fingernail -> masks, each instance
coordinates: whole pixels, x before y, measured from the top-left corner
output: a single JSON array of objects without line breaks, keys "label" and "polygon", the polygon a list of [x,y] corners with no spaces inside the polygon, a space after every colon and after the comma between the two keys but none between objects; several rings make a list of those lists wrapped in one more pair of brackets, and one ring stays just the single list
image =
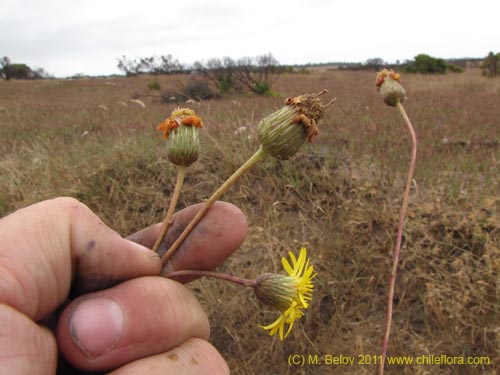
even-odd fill
[{"label": "fingernail", "polygon": [[73,341],[82,351],[88,358],[93,359],[99,357],[113,349],[120,340],[123,334],[125,319],[124,313],[121,307],[116,301],[106,298],[84,300],[77,305],[69,319],[70,334]]}]

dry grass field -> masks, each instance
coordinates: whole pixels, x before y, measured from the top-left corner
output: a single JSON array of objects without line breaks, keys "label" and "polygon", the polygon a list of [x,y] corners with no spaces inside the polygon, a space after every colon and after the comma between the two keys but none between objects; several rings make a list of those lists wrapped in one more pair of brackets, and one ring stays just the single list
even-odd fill
[{"label": "dry grass field", "polygon": [[[248,238],[232,258],[226,261],[219,270],[251,278],[265,272],[282,271],[279,258],[306,245],[317,273],[312,306],[283,343],[257,326],[272,321],[276,313],[258,304],[251,291],[218,280],[202,279],[189,285],[206,309],[212,326],[211,341],[226,358],[234,374],[375,374],[375,365],[336,365],[324,363],[288,366],[292,354],[322,361],[328,356],[379,355],[385,321],[387,290],[400,206],[411,146],[403,122],[395,108],[386,107],[374,89],[374,72],[320,71],[309,74],[281,76],[273,88],[281,97],[259,97],[248,94],[189,105],[203,118],[206,126],[201,132],[203,149],[199,160],[188,171],[178,208],[202,201],[259,147],[254,130],[259,119],[280,107],[285,97],[328,89],[325,99],[338,98],[319,125],[321,134],[289,161],[280,162],[270,158],[251,170],[222,198],[239,206],[247,215],[250,227]],[[392,365],[386,367],[386,374],[500,374],[500,146],[500,79],[485,79],[477,69],[462,73],[439,76],[403,75],[403,83],[409,96],[404,105],[416,130],[419,143],[416,172],[409,205],[395,295],[394,316],[388,356],[489,356],[491,365]],[[139,97],[146,105],[145,109],[129,100],[139,94],[147,94],[151,77],[130,78],[0,82],[0,215],[43,199],[64,195],[76,197],[96,212],[109,225],[125,236],[162,219],[175,181],[175,171],[166,158],[165,143],[155,128],[176,106],[150,96]],[[157,76],[162,89],[173,89],[186,77]]]}]

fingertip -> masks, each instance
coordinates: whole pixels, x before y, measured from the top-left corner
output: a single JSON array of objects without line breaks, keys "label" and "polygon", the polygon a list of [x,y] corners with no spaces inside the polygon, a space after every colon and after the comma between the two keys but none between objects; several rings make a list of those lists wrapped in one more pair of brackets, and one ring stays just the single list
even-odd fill
[{"label": "fingertip", "polygon": [[230,224],[232,231],[229,233],[227,233],[233,247],[239,247],[246,237],[248,233],[249,228],[247,219],[246,215],[242,212],[240,208],[236,206],[231,203],[225,202],[216,202],[216,207],[220,207],[221,211],[219,215],[223,217],[224,224]]},{"label": "fingertip", "polygon": [[[191,232],[173,256],[166,264],[162,272],[164,274],[174,270],[191,269],[209,270],[215,268],[231,255],[243,242],[248,233],[248,223],[245,215],[238,207],[230,203],[218,201],[210,208],[206,214]],[[174,222],[167,235],[166,244],[171,244],[175,240],[199,209],[201,205],[190,206],[189,211],[181,211],[178,217],[174,217]]]},{"label": "fingertip", "polygon": [[159,266],[161,266],[161,259],[158,253],[155,252],[150,249],[149,248],[142,245],[129,239],[125,239],[123,240],[127,242],[127,247],[129,247],[134,251],[138,253],[142,257],[146,257],[144,258]]}]

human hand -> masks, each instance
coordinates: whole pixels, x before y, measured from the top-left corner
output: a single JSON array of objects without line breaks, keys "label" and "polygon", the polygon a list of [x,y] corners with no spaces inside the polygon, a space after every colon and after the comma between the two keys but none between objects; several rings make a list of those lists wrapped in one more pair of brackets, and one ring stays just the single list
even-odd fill
[{"label": "human hand", "polygon": [[[56,372],[58,350],[71,365],[85,371],[110,371],[117,375],[137,373],[158,374],[220,374],[229,373],[226,363],[214,347],[208,343],[209,327],[207,318],[194,296],[178,282],[159,276],[162,265],[158,256],[145,247],[121,237],[109,228],[83,204],[71,198],[59,198],[39,203],[17,211],[0,220],[0,369],[9,374],[52,374]],[[247,224],[243,214],[232,204],[218,202],[211,209],[167,264],[164,272],[185,269],[212,269],[230,255],[240,245],[247,233]],[[190,206],[177,214],[164,242],[172,243],[200,206]],[[151,246],[160,230],[159,224],[140,231],[128,238],[146,246]],[[49,321],[48,317],[55,317],[58,321],[55,333],[40,323]]]}]

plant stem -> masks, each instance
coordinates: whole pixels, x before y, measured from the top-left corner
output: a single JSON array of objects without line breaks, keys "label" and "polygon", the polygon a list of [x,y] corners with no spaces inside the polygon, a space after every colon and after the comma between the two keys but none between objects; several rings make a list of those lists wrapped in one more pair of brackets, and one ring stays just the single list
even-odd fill
[{"label": "plant stem", "polygon": [[265,159],[268,155],[266,151],[265,152],[261,146],[255,153],[252,157],[251,157],[222,184],[205,203],[205,204],[188,225],[177,239],[163,256],[162,259],[162,264],[164,265],[182,243],[191,231],[199,222],[214,202],[220,198],[228,189],[232,185],[249,169],[258,162]]},{"label": "plant stem", "polygon": [[157,252],[161,244],[172,221],[173,214],[178,200],[183,183],[185,176],[187,168],[186,166],[179,166],[177,170],[177,177],[176,182],[173,193],[166,216],[162,224],[161,232],[156,241],[153,247],[152,251]]},{"label": "plant stem", "polygon": [[378,374],[383,375],[386,356],[392,320],[393,302],[396,277],[398,266],[404,224],[404,220],[408,206],[410,190],[416,161],[417,145],[416,135],[410,120],[400,101],[398,101],[396,105],[405,122],[411,137],[412,145],[411,158],[406,183],[400,215],[397,235],[397,239],[393,255],[393,263],[390,277],[386,321],[386,326],[382,346],[381,361],[379,364]]},{"label": "plant stem", "polygon": [[215,272],[211,271],[195,270],[182,270],[180,271],[174,271],[164,276],[170,278],[185,276],[206,277],[210,277],[232,282],[246,287],[256,287],[256,280],[245,279],[233,275],[222,273]]}]

